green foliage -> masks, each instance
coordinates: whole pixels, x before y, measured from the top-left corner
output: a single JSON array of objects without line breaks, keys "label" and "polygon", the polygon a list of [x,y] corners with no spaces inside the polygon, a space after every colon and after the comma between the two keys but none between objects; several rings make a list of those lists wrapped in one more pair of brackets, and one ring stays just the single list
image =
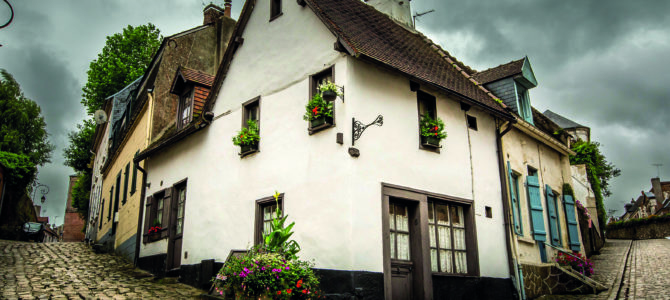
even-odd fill
[{"label": "green foliage", "polygon": [[572,150],[577,153],[569,158],[572,165],[579,164],[585,164],[587,168],[587,176],[592,189],[595,195],[597,212],[598,216],[599,224],[606,224],[607,215],[605,210],[603,197],[612,195],[609,189],[609,180],[620,175],[620,170],[606,160],[605,156],[599,151],[600,144],[596,142],[586,142],[580,140],[573,145]]},{"label": "green foliage", "polygon": [[574,193],[572,188],[570,184],[566,183],[563,186],[562,193],[565,195],[569,195],[574,197]]},{"label": "green foliage", "polygon": [[330,81],[327,81],[318,86],[318,90],[322,93],[328,91],[330,91],[336,93],[337,96],[342,96],[342,93],[339,87],[334,83]]},{"label": "green foliage", "polygon": [[7,181],[9,186],[18,190],[24,190],[34,178],[37,170],[35,165],[27,155],[11,153],[9,152],[0,151],[0,162],[5,168],[8,175]]},{"label": "green foliage", "polygon": [[274,196],[278,209],[276,210],[276,214],[271,223],[271,231],[263,236],[264,244],[260,246],[262,251],[277,253],[281,255],[288,260],[293,260],[298,258],[297,253],[301,250],[299,244],[294,240],[289,240],[293,233],[292,229],[295,224],[294,222],[285,227],[284,225],[288,216],[281,217],[281,212],[278,201],[280,193],[275,192]]},{"label": "green foliage", "polygon": [[129,25],[120,32],[107,37],[106,43],[97,59],[92,61],[87,72],[88,80],[83,89],[83,98],[81,102],[87,109],[87,113],[91,114],[102,107],[105,98],[114,94],[139,77],[143,75],[154,54],[160,45],[162,38],[160,31],[153,24],[149,23],[135,27]]},{"label": "green foliage", "polygon": [[257,123],[253,120],[247,120],[247,127],[243,128],[239,131],[237,135],[232,138],[233,144],[237,146],[246,145],[250,145],[256,143],[261,139],[258,133],[258,127]]},{"label": "green foliage", "polygon": [[439,118],[433,119],[428,114],[424,114],[421,119],[420,124],[421,135],[427,137],[433,137],[437,138],[441,140],[447,137],[447,135],[444,131],[444,125],[443,121]]},{"label": "green foliage", "polygon": [[275,253],[251,253],[243,257],[231,257],[219,272],[214,281],[217,293],[221,294],[234,292],[242,299],[256,299],[260,296],[267,295],[274,299],[315,299],[321,296],[319,289],[319,278],[312,272],[312,263],[295,260],[288,260]]},{"label": "green foliage", "polygon": [[669,222],[670,220],[670,213],[663,215],[654,215],[644,218],[640,218],[632,219],[625,221],[619,221],[608,224],[606,227],[607,230],[623,228],[638,227],[636,226],[642,225],[658,223]]},{"label": "green foliage", "polygon": [[51,155],[54,147],[48,140],[48,134],[46,130],[46,123],[41,113],[40,107],[33,101],[25,97],[22,92],[20,86],[13,77],[5,69],[0,69],[0,151],[9,152],[17,154],[25,155],[34,166],[41,166],[50,161]]},{"label": "green foliage", "polygon": [[306,106],[306,111],[303,117],[304,121],[310,121],[318,118],[323,116],[332,117],[333,109],[333,102],[329,102],[324,100],[321,94],[315,94],[311,100],[310,100]]},{"label": "green foliage", "polygon": [[90,194],[90,190],[92,182],[92,177],[90,172],[80,172],[79,177],[77,181],[73,187],[72,194],[72,207],[76,209],[79,214],[84,220],[88,219],[88,214]]},{"label": "green foliage", "polygon": [[95,134],[96,125],[92,120],[84,120],[82,124],[77,124],[77,130],[68,133],[69,145],[64,151],[65,165],[70,167],[79,172],[83,172],[89,170],[89,165],[91,161],[91,148]]}]

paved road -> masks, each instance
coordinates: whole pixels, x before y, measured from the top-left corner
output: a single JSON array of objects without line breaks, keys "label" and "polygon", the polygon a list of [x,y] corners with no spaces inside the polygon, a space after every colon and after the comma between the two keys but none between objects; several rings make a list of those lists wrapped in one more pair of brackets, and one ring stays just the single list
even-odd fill
[{"label": "paved road", "polygon": [[169,283],[164,280],[154,280],[148,273],[134,269],[132,265],[124,262],[118,257],[106,254],[96,254],[82,243],[49,243],[39,244],[0,240],[0,299],[191,299],[197,297],[202,291],[183,284]]},{"label": "paved road", "polygon": [[[603,300],[608,299],[643,300],[670,299],[670,240],[665,239],[632,241],[628,240],[608,240],[600,254],[591,258],[594,263],[595,274],[593,278],[611,288],[596,295],[561,295],[543,296],[538,299],[564,300],[593,299]],[[630,246],[630,250],[625,268],[621,271],[624,257]],[[622,280],[618,282],[618,277],[623,274]]]}]

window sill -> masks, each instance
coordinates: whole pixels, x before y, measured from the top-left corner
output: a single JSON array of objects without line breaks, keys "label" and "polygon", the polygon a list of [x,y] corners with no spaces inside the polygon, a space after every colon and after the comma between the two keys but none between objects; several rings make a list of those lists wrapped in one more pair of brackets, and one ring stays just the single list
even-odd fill
[{"label": "window sill", "polygon": [[427,151],[432,152],[439,154],[440,152],[440,148],[442,147],[428,146],[421,143],[419,145],[419,149]]},{"label": "window sill", "polygon": [[278,14],[274,16],[272,16],[269,20],[269,22],[271,22],[280,17],[283,15],[283,12],[282,12]]},{"label": "window sill", "polygon": [[520,236],[518,236],[517,239],[520,243],[521,242],[533,245],[537,243],[532,239],[526,237]]},{"label": "window sill", "polygon": [[336,126],[333,124],[324,123],[324,124],[314,127],[309,127],[308,130],[309,135],[312,135],[319,132],[330,128],[334,128]]},{"label": "window sill", "polygon": [[146,233],[142,235],[147,238],[147,242],[143,242],[146,243],[144,244],[151,243],[165,239],[167,239],[168,235],[167,232],[167,228],[162,229],[156,233]]},{"label": "window sill", "polygon": [[240,152],[239,154],[240,158],[245,158],[243,157],[249,156],[258,152],[260,151],[257,149],[252,149],[244,152]]}]

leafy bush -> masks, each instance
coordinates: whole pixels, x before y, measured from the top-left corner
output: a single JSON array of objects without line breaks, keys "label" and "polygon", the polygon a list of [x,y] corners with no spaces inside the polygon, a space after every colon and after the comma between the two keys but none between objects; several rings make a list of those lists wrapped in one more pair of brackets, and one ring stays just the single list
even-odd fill
[{"label": "leafy bush", "polygon": [[247,120],[247,127],[243,128],[239,131],[237,135],[232,138],[233,144],[237,146],[244,145],[248,145],[256,143],[261,139],[258,133],[258,126],[255,120]]},{"label": "leafy bush", "polygon": [[644,218],[640,218],[632,219],[625,221],[619,221],[608,224],[606,228],[608,230],[612,229],[627,228],[634,227],[642,225],[651,224],[670,221],[670,213],[663,215],[654,215]]},{"label": "leafy bush", "polygon": [[447,137],[447,135],[444,131],[444,125],[443,121],[439,118],[434,119],[430,117],[430,116],[426,114],[421,118],[420,125],[421,135],[427,137],[433,137],[437,138],[441,140]]},{"label": "leafy bush", "polygon": [[593,267],[593,263],[587,258],[583,256],[579,253],[574,253],[571,255],[566,254],[560,251],[555,259],[555,260],[559,265],[564,266],[570,267],[574,270],[588,277],[592,276],[594,274]]},{"label": "leafy bush", "polygon": [[8,175],[7,183],[14,188],[19,189],[24,189],[35,177],[37,170],[35,164],[31,162],[30,157],[26,155],[0,151],[0,162],[5,168]]},{"label": "leafy bush", "polygon": [[324,100],[321,94],[315,94],[311,100],[310,100],[306,106],[306,112],[302,118],[306,121],[310,121],[318,118],[323,116],[332,117],[333,109],[333,103]]}]

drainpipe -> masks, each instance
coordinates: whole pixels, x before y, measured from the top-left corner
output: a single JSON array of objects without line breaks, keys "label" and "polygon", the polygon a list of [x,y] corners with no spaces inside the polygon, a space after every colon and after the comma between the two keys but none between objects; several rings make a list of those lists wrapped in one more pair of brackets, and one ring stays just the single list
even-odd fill
[{"label": "drainpipe", "polygon": [[135,166],[142,174],[142,181],[140,199],[140,203],[137,229],[134,262],[134,266],[138,265],[140,246],[142,241],[142,237],[143,231],[142,222],[144,215],[145,204],[144,203],[145,199],[146,187],[146,181],[147,175],[146,170],[139,165],[139,161],[134,161]]},{"label": "drainpipe", "polygon": [[511,275],[513,274],[516,278],[515,287],[519,295],[520,299],[525,299],[525,294],[523,284],[523,279],[521,273],[521,269],[517,267],[512,251],[512,243],[510,237],[514,230],[511,228],[509,214],[510,211],[507,184],[505,184],[507,175],[505,169],[504,159],[502,145],[502,137],[510,131],[513,128],[514,120],[507,123],[507,128],[501,132],[496,132],[496,139],[498,159],[501,188],[501,194],[503,201],[504,224],[505,232],[507,256],[508,256],[508,266]]}]

